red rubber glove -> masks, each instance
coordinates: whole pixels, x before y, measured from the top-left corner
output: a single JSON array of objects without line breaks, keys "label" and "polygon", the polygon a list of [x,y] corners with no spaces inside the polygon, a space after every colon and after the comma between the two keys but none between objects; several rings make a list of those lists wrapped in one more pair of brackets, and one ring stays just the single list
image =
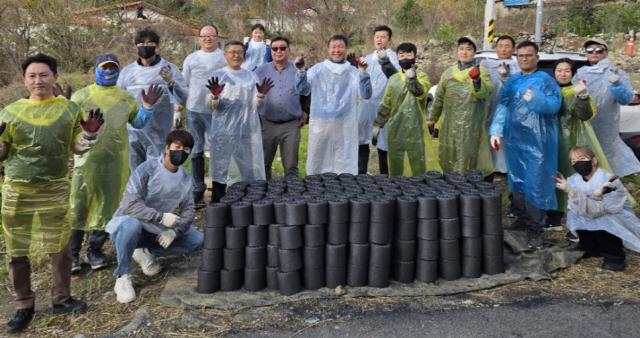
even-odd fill
[{"label": "red rubber glove", "polygon": [[208,82],[206,86],[210,91],[213,96],[218,97],[224,89],[225,85],[220,83],[218,78],[216,77],[212,77]]},{"label": "red rubber glove", "polygon": [[474,66],[469,72],[469,77],[474,80],[478,79],[480,76],[480,71],[479,66]]}]

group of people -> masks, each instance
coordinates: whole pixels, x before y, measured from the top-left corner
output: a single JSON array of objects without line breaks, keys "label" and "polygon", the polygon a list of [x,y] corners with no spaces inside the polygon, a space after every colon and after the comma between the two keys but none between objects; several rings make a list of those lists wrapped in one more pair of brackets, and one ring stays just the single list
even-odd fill
[{"label": "group of people", "polygon": [[[245,41],[229,40],[220,50],[218,28],[211,24],[199,30],[200,49],[186,57],[182,70],[159,55],[160,36],[149,27],[137,32],[134,39],[139,59],[124,67],[112,53],[99,56],[95,64],[95,83],[66,97],[57,84],[57,60],[41,53],[26,59],[22,66],[25,85],[31,95],[4,107],[0,115],[0,159],[4,160],[5,178],[2,190],[2,223],[17,311],[7,325],[7,332],[22,331],[34,316],[35,295],[31,289],[29,256],[48,254],[51,260],[53,310],[59,313],[83,311],[87,304],[70,296],[70,274],[81,269],[80,251],[86,235],[88,243],[85,260],[94,270],[107,265],[102,246],[110,236],[116,251],[115,291],[118,302],[132,302],[136,296],[131,279],[134,260],[149,277],[162,271],[156,257],[199,251],[204,235],[192,226],[196,204],[202,201],[205,190],[205,149],[209,148],[213,203],[223,198],[228,184],[271,178],[271,166],[279,148],[286,176],[296,176],[301,126],[309,124],[306,173],[367,173],[370,145],[377,146],[381,174],[422,176],[427,170],[427,147],[437,137],[439,144],[438,162],[443,171],[481,170],[489,179],[494,171],[507,172],[516,221],[513,226],[527,228],[531,248],[542,247],[542,227],[549,211],[568,209],[568,224],[586,250],[605,256],[605,268],[624,269],[623,244],[637,251],[639,232],[623,185],[608,170],[622,177],[640,172],[640,164],[617,136],[618,105],[627,103],[633,95],[626,75],[606,60],[607,43],[596,39],[584,43],[590,64],[576,71],[572,60],[560,60],[554,68],[555,78],[537,70],[538,46],[526,40],[517,45],[512,37],[502,36],[497,41],[498,60],[475,61],[477,45],[471,36],[457,39],[457,63],[442,74],[429,116],[425,105],[431,81],[416,65],[417,46],[404,42],[391,50],[392,29],[380,25],[373,30],[374,52],[360,58],[348,52],[349,40],[341,34],[327,40],[327,59],[308,68],[302,55],[291,61],[290,41],[282,35],[265,41],[265,28],[258,23]],[[175,129],[175,105],[186,106],[188,131]],[[75,164],[69,181],[67,164],[72,152]],[[190,157],[191,174],[181,167]],[[567,195],[556,195],[556,187]]]}]

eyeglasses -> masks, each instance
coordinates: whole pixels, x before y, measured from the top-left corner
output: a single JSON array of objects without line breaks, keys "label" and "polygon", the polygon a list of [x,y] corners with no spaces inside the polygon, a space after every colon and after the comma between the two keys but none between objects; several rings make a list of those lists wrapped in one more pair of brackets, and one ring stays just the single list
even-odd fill
[{"label": "eyeglasses", "polygon": [[155,42],[142,42],[135,45],[138,47],[144,47],[142,46],[146,47],[149,46],[149,47],[153,46],[156,47],[157,45],[157,43]]},{"label": "eyeglasses", "polygon": [[233,55],[243,55],[244,53],[244,51],[225,51],[225,53]]},{"label": "eyeglasses", "polygon": [[199,37],[204,39],[205,38],[209,38],[213,39],[219,36],[217,35],[200,35]]},{"label": "eyeglasses", "polygon": [[595,48],[591,47],[590,48],[586,48],[585,50],[587,54],[591,54],[595,53],[599,54],[603,54],[606,50],[605,48],[599,47]]},{"label": "eyeglasses", "polygon": [[271,47],[272,50],[276,52],[282,51],[286,51],[288,47],[284,46],[282,47]]}]

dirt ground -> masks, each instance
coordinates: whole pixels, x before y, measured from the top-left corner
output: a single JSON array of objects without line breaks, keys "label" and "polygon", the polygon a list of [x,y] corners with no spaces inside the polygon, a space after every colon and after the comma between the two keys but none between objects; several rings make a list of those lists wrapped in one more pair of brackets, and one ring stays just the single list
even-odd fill
[{"label": "dirt ground", "polygon": [[[168,277],[173,275],[193,257],[185,256],[160,260],[165,268],[161,274],[152,278],[144,276],[138,269],[134,277],[134,283],[138,297],[134,302],[127,304],[118,304],[112,289],[116,279],[112,274],[114,264],[104,270],[92,271],[86,266],[72,280],[73,296],[87,300],[88,310],[82,315],[52,315],[50,308],[49,287],[50,277],[46,260],[36,261],[33,268],[33,288],[37,295],[37,312],[34,321],[25,333],[25,337],[45,336],[54,337],[67,337],[79,334],[86,336],[103,336],[115,333],[133,320],[122,335],[140,337],[155,336],[170,337],[181,336],[200,337],[222,336],[232,333],[254,332],[268,328],[282,329],[293,334],[327,321],[344,321],[370,311],[383,311],[412,306],[425,306],[440,308],[490,306],[541,298],[559,298],[588,303],[613,302],[635,303],[640,301],[640,255],[628,251],[627,270],[615,273],[600,269],[601,260],[597,258],[581,259],[578,264],[553,274],[554,279],[535,282],[523,281],[486,290],[444,297],[343,297],[329,300],[317,299],[264,307],[225,310],[205,308],[172,307],[160,303],[159,296]],[[0,300],[0,314],[3,324],[13,313],[11,286],[7,277],[6,262],[0,265]],[[547,239],[560,242],[565,232],[547,232]],[[195,225],[202,228],[203,217],[201,209]],[[108,242],[106,250],[110,257],[114,257],[113,247]],[[142,325],[134,325],[138,320]],[[501,179],[498,184],[505,185]]]}]

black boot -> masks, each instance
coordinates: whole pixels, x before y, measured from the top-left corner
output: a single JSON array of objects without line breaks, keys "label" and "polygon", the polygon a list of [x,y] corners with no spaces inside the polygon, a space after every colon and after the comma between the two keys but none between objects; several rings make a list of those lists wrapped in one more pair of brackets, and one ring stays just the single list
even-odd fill
[{"label": "black boot", "polygon": [[198,153],[193,155],[191,159],[191,165],[194,184],[193,195],[194,199],[194,203],[198,203],[202,200],[206,187],[204,182],[205,174],[205,164],[204,160],[203,153]]},{"label": "black boot", "polygon": [[76,300],[71,297],[59,304],[53,304],[53,314],[78,313],[83,313],[86,308],[86,304],[84,301]]},{"label": "black boot", "polygon": [[17,333],[22,331],[26,328],[33,318],[34,314],[34,307],[29,308],[17,310],[13,317],[6,325],[5,331],[8,333]]},{"label": "black boot", "polygon": [[213,183],[212,181],[212,201],[213,203],[221,201],[219,200],[224,197],[226,193],[226,184],[219,183],[214,181]]}]

